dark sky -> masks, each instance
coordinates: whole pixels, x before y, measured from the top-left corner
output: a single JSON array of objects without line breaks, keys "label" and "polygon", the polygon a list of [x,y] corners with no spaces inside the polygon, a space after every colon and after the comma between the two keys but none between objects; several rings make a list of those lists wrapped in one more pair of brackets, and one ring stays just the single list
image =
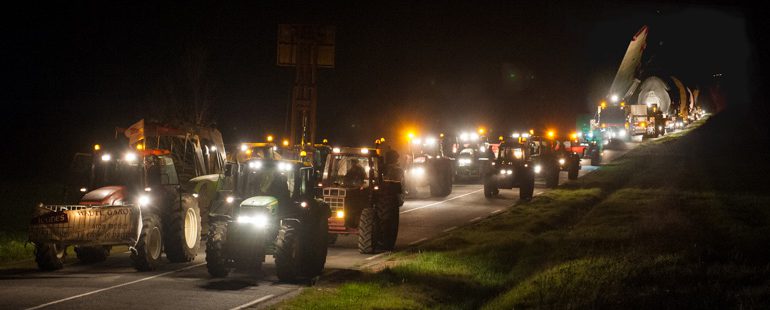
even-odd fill
[{"label": "dark sky", "polygon": [[[138,4],[134,2],[64,2],[3,10],[2,89],[0,100],[11,113],[3,127],[15,152],[5,154],[9,159],[20,157],[36,163],[38,171],[52,171],[67,164],[73,152],[112,137],[114,126],[126,126],[141,118],[150,118],[170,100],[163,92],[184,79],[182,59],[192,51],[205,51],[205,79],[210,88],[211,118],[224,133],[227,143],[261,139],[267,133],[282,135],[294,72],[291,68],[276,67],[276,31],[279,23],[317,23],[337,26],[336,68],[321,71],[318,89],[319,135],[346,144],[362,144],[378,136],[393,137],[408,125],[428,131],[456,131],[483,125],[501,131],[538,126],[573,127],[576,113],[585,113],[607,90],[632,35],[645,24],[650,27],[648,56],[654,54],[658,73],[679,75],[689,85],[707,85],[713,73],[722,72],[738,84],[747,85],[753,48],[745,30],[742,7],[605,2],[565,4],[537,1],[467,2],[374,2],[368,1],[316,3],[254,1],[246,6],[218,2],[213,4]],[[10,175],[23,173],[23,167],[9,170]]]}]

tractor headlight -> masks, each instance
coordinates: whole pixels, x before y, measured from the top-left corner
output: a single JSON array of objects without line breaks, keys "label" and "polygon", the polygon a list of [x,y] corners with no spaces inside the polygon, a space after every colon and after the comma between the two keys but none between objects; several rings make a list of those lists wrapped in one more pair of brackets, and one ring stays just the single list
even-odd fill
[{"label": "tractor headlight", "polygon": [[513,170],[509,169],[507,171],[506,169],[506,173],[507,175],[511,175],[513,174]]},{"label": "tractor headlight", "polygon": [[425,168],[421,167],[416,167],[411,170],[411,174],[414,176],[423,176],[425,173]]},{"label": "tractor headlight", "polygon": [[522,149],[518,148],[517,148],[513,150],[513,154],[516,159],[521,159],[523,157],[523,153]]},{"label": "tractor headlight", "polygon": [[627,133],[625,129],[621,129],[618,134],[619,137],[625,137]]},{"label": "tractor headlight", "polygon": [[560,158],[558,161],[560,165],[564,165],[566,161],[565,160],[564,158]]},{"label": "tractor headlight", "polygon": [[533,167],[533,169],[535,174],[539,174],[542,170],[542,166],[538,164]]},{"label": "tractor headlight", "polygon": [[342,210],[338,210],[340,211],[336,211],[336,218],[344,218],[345,216],[345,212]]},{"label": "tractor headlight", "polygon": [[230,196],[228,197],[224,200],[228,203],[233,203],[235,199],[233,198],[235,197]]},{"label": "tractor headlight", "polygon": [[111,155],[109,154],[104,154],[101,156],[101,160],[105,162],[107,162],[111,160]]},{"label": "tractor headlight", "polygon": [[140,207],[144,207],[148,205],[151,201],[150,197],[147,195],[140,195],[138,199],[138,203]]},{"label": "tractor headlight", "polygon": [[268,217],[264,214],[256,214],[252,215],[239,215],[237,219],[237,222],[241,224],[251,224],[258,228],[263,228],[267,227],[268,223]]}]

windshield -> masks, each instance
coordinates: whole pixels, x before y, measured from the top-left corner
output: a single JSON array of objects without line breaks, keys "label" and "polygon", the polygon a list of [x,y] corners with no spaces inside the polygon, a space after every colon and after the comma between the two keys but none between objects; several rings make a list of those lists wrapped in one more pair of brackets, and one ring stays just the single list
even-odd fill
[{"label": "windshield", "polygon": [[619,107],[608,107],[602,110],[600,117],[600,121],[603,123],[607,123],[616,124],[625,122],[625,111]]},{"label": "windshield", "polygon": [[498,157],[506,161],[511,161],[523,158],[523,149],[522,145],[516,144],[515,145],[507,146],[500,148]]},{"label": "windshield", "polygon": [[243,166],[242,176],[239,180],[239,193],[242,197],[267,196],[272,196],[280,201],[291,197],[294,190],[294,174],[293,165],[283,162],[279,162],[274,165],[267,165],[255,164],[261,161],[251,161]]},{"label": "windshield", "polygon": [[333,155],[327,163],[326,166],[327,168],[323,175],[324,183],[339,185],[347,187],[368,187],[369,183],[368,176],[371,168],[370,165],[370,157],[352,155]]},{"label": "windshield", "polygon": [[97,157],[97,161],[94,163],[93,176],[91,188],[98,188],[106,186],[119,186],[136,187],[141,183],[142,177],[142,168],[138,161],[129,162],[120,160],[103,161]]}]

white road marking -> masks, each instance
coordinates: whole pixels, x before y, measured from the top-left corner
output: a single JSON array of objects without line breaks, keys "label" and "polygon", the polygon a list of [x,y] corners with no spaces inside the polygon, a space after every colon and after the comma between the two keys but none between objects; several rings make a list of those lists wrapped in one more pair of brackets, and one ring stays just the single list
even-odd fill
[{"label": "white road marking", "polygon": [[275,296],[272,294],[270,294],[250,302],[237,307],[232,308],[231,310],[238,310],[246,308],[252,306],[269,299]]},{"label": "white road marking", "polygon": [[480,189],[475,191],[474,191],[461,195],[452,198],[437,202],[429,204],[424,206],[418,207],[404,211],[400,212],[400,214],[408,213],[414,211],[432,206],[440,204],[445,202],[463,197],[483,190],[484,189]]},{"label": "white road marking", "polygon": [[198,267],[205,265],[205,263],[198,264],[167,272],[144,278],[132,281],[125,283],[112,286],[77,295],[54,301],[48,303],[33,307],[27,308],[26,310],[38,309],[50,306],[56,304],[75,299],[91,295],[105,291],[129,285],[145,281],[164,276],[174,273]]},{"label": "white road marking", "polygon": [[385,253],[381,253],[364,259],[367,260],[373,260],[379,257],[383,256],[387,254],[390,254],[390,252],[383,252]]},{"label": "white road marking", "polygon": [[473,223],[474,222],[478,221],[482,219],[482,217],[477,217],[475,218],[470,220],[469,222]]},{"label": "white road marking", "polygon": [[429,239],[425,238],[422,238],[420,239],[415,241],[411,243],[409,243],[410,246],[418,244]]},{"label": "white road marking", "polygon": [[496,214],[501,212],[504,210],[497,210],[490,212],[490,214]]},{"label": "white road marking", "polygon": [[442,231],[445,233],[449,232],[458,228],[457,226],[453,226],[453,227],[448,228]]}]

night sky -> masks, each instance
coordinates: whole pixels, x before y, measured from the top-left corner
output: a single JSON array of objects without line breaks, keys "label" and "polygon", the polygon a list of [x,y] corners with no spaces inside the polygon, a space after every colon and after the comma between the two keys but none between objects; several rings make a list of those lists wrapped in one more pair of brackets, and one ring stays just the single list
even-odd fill
[{"label": "night sky", "polygon": [[736,7],[602,2],[575,4],[470,1],[452,4],[441,2],[336,2],[332,4],[256,1],[247,7],[224,3],[205,5],[182,3],[164,5],[129,2],[69,2],[4,9],[2,61],[3,84],[0,99],[11,114],[2,127],[7,139],[5,157],[35,165],[12,165],[8,176],[49,177],[67,165],[73,153],[113,137],[116,125],[124,127],[141,118],[154,118],[173,109],[173,103],[190,99],[185,92],[185,60],[191,55],[204,55],[203,70],[211,111],[209,119],[225,134],[226,144],[261,139],[268,133],[283,135],[294,70],[276,66],[276,32],[280,23],[316,23],[336,26],[336,69],[321,69],[318,87],[318,135],[343,144],[364,144],[378,136],[394,137],[409,125],[427,132],[454,132],[482,125],[502,132],[529,127],[573,127],[576,113],[586,113],[606,93],[630,39],[644,24],[651,28],[646,57],[654,56],[650,71],[680,77],[686,84],[708,86],[714,73],[724,73],[733,87],[734,98],[747,99],[754,49],[746,30],[744,10]]}]

